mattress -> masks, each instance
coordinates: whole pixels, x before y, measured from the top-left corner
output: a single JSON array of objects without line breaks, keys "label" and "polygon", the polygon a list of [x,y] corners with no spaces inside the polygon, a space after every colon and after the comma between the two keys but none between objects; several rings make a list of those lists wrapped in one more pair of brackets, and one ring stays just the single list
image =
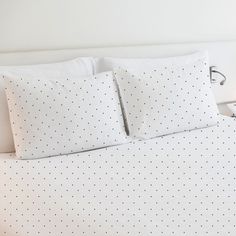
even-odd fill
[{"label": "mattress", "polygon": [[221,235],[236,235],[236,119],[221,116],[218,126],[170,135],[144,141],[134,141],[128,144],[75,154],[35,160],[16,160],[13,154],[0,154],[0,235],[14,236],[57,235],[69,236],[76,235],[92,236],[117,235],[123,236],[130,235],[165,235],[185,235],[189,236],[204,235],[212,236]]}]

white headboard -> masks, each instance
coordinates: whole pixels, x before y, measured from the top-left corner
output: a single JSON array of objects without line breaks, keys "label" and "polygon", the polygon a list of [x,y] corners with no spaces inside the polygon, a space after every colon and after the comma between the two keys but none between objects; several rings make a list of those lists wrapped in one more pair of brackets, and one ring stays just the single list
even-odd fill
[{"label": "white headboard", "polygon": [[227,76],[227,80],[224,86],[217,85],[213,85],[214,92],[217,102],[218,103],[222,103],[236,100],[236,41],[223,41],[219,42],[191,43],[175,44],[149,45],[122,47],[98,48],[78,49],[60,50],[38,51],[2,53],[0,55],[0,65],[18,65],[27,64],[46,63],[65,60],[81,56],[88,56],[101,57],[105,56],[122,57],[161,57],[177,55],[182,55],[201,50],[208,50],[210,57],[210,64],[217,66],[218,70],[222,72]]}]

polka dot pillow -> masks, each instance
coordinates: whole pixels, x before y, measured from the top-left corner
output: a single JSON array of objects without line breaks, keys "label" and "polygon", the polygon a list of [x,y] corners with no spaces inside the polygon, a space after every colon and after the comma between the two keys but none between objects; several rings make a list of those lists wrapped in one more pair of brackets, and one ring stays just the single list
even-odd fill
[{"label": "polka dot pillow", "polygon": [[218,111],[210,85],[208,58],[206,54],[193,61],[179,65],[172,65],[160,64],[151,70],[140,72],[120,68],[116,69],[114,73],[118,83],[130,135],[136,138],[145,138],[145,139],[172,133],[211,126],[216,124]]},{"label": "polka dot pillow", "polygon": [[51,78],[51,77],[60,79],[64,76],[80,76],[80,77],[93,75],[93,69],[94,59],[87,57],[80,57],[75,59],[67,61],[54,63],[44,64],[29,65],[13,66],[0,66],[0,132],[0,153],[11,152],[15,151],[9,116],[8,107],[4,89],[4,80],[1,78],[7,75],[21,77],[19,76],[28,77],[33,79],[39,76],[46,78]]},{"label": "polka dot pillow", "polygon": [[5,88],[9,109],[11,123],[17,157],[21,159],[29,159],[46,157],[83,151],[127,142],[127,137],[124,128],[124,124],[117,91],[112,72],[97,74],[95,79],[93,77],[82,80],[77,78],[66,78],[58,80],[54,80],[40,78],[34,80],[27,78],[5,78]]}]

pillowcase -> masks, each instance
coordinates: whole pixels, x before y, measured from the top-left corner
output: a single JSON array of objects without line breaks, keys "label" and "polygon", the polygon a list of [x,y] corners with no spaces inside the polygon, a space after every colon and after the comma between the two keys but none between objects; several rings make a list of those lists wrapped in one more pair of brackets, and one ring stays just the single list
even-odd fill
[{"label": "pillowcase", "polygon": [[122,102],[124,109],[130,135],[135,138],[142,138],[146,139],[177,132],[206,127],[217,124],[217,119],[218,109],[212,92],[210,86],[209,68],[207,54],[190,63],[186,63],[181,66],[177,65],[166,65],[165,63],[158,65],[155,69],[142,72],[143,73],[120,68],[115,70],[115,76],[119,86]]},{"label": "pillowcase", "polygon": [[54,78],[58,77],[59,78],[63,76],[88,76],[93,74],[93,65],[92,58],[78,58],[73,60],[57,63],[51,64],[47,64],[23,66],[0,66],[0,131],[1,129],[0,136],[0,152],[14,152],[14,144],[11,130],[10,126],[10,122],[4,88],[4,83],[2,77],[5,75],[11,76],[26,77],[31,77],[29,78],[40,76],[47,78],[54,77]]},{"label": "pillowcase", "polygon": [[193,62],[200,57],[201,57],[207,54],[207,52],[203,51],[187,55],[174,57],[160,58],[114,58],[110,57],[98,58],[94,60],[95,62],[95,72],[98,73],[106,71],[110,71],[118,67],[123,67],[127,69],[132,69],[136,71],[142,72],[146,70],[150,70],[161,64],[165,63],[165,65],[180,65]]},{"label": "pillowcase", "polygon": [[66,78],[58,80],[53,80],[41,78],[36,79],[24,78],[5,78],[6,92],[9,108],[11,124],[13,133],[16,151],[16,156],[21,159],[31,159],[78,152],[127,142],[127,138],[124,127],[123,119],[118,96],[117,88],[113,80],[113,74],[110,72],[96,75],[96,80],[92,77],[79,80],[76,78]]}]

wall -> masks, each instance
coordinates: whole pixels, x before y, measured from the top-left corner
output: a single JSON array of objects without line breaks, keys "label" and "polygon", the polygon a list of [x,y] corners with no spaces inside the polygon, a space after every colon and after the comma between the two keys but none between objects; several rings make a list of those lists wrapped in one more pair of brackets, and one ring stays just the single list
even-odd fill
[{"label": "wall", "polygon": [[226,40],[236,39],[236,0],[0,0],[0,52],[23,50],[73,48],[96,47],[107,46],[169,43]]}]

